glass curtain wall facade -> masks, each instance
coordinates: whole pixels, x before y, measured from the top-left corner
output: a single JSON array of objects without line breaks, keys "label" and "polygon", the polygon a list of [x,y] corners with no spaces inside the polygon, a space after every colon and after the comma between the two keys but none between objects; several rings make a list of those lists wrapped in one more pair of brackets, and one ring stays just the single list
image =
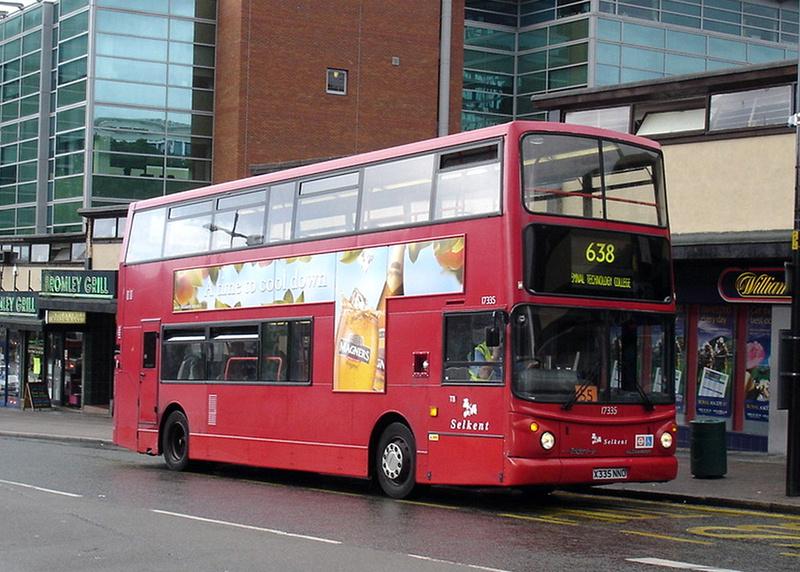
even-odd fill
[{"label": "glass curtain wall facade", "polygon": [[462,128],[466,130],[505,122],[514,119],[544,119],[532,109],[531,96],[566,89],[612,85],[749,64],[758,64],[797,58],[798,34],[798,9],[795,3],[771,0],[497,0],[466,0],[462,112]]},{"label": "glass curtain wall facade", "polygon": [[201,186],[211,182],[214,59],[216,35],[216,0],[62,0],[34,5],[0,20],[2,79],[0,139],[0,235],[82,232],[83,224],[78,208],[108,206]]},{"label": "glass curtain wall facade", "polygon": [[[0,20],[0,60],[2,67],[0,90],[0,234],[33,233],[37,226],[37,202],[39,194],[46,193],[46,186],[36,187],[41,164],[39,160],[40,156],[39,133],[48,128],[48,122],[42,118],[43,99],[42,90],[44,84],[46,91],[50,79],[49,54],[43,50],[43,45],[49,45],[51,32],[49,17],[51,6],[39,5],[29,10]],[[47,70],[43,75],[42,68]],[[49,112],[49,106],[44,108]]]}]

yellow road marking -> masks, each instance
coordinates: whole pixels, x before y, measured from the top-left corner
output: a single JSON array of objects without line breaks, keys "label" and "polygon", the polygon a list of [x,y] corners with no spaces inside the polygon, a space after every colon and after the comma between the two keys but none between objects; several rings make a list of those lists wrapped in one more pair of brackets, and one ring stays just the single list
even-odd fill
[{"label": "yellow road marking", "polygon": [[508,513],[498,515],[504,517],[525,520],[543,522],[553,524],[559,524],[575,526],[580,525],[577,522],[566,519],[561,519],[557,517],[536,517],[524,515],[518,515],[509,513]]},{"label": "yellow road marking", "polygon": [[713,546],[714,544],[713,542],[693,540],[663,535],[647,533],[636,531],[621,530],[622,533],[661,539],[679,542],[699,544]]},{"label": "yellow road marking", "polygon": [[708,526],[694,527],[687,529],[688,532],[699,535],[717,538],[738,539],[760,539],[783,540],[795,541],[800,539],[800,523],[789,522],[776,525],[764,525],[760,524],[752,525],[741,525],[736,527],[720,526]]},{"label": "yellow road marking", "polygon": [[434,503],[430,503],[418,501],[413,501],[405,500],[401,500],[397,501],[404,504],[408,504],[432,508],[438,508],[452,510],[460,510],[460,507],[456,506],[452,506]]}]

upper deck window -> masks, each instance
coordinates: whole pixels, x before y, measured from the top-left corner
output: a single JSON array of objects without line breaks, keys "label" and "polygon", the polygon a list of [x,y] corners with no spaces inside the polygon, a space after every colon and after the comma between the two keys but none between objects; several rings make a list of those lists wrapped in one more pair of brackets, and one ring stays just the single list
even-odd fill
[{"label": "upper deck window", "polygon": [[350,168],[346,172],[341,171],[226,192],[212,199],[208,197],[135,212],[128,239],[126,264],[259,246],[264,244],[316,238],[500,214],[502,190],[502,159],[500,138],[492,140],[446,148]]},{"label": "upper deck window", "polygon": [[522,150],[523,172],[523,200],[527,209],[534,213],[602,219],[658,226],[666,225],[666,209],[661,156],[653,150],[616,141],[554,134],[530,134],[523,139]]},{"label": "upper deck window", "polygon": [[198,251],[198,247],[207,251],[211,235],[212,226],[212,201],[206,201],[199,203],[195,203],[170,209],[167,223],[164,250],[164,256],[174,256],[188,254]]},{"label": "upper deck window", "polygon": [[265,208],[267,200],[267,192],[264,188],[256,191],[222,198],[217,200],[217,209],[211,229],[212,233],[212,239],[211,250],[218,250],[257,245],[264,242],[263,230],[264,226]]},{"label": "upper deck window", "polygon": [[165,207],[138,212],[133,216],[126,258],[127,263],[134,263],[159,258],[163,248],[166,213]]},{"label": "upper deck window", "polygon": [[[430,203],[433,186],[434,155],[425,155],[395,162],[375,165],[365,169],[362,211],[362,228],[370,229],[427,222],[430,218]],[[399,195],[404,197],[403,201],[396,200]]]},{"label": "upper deck window", "polygon": [[450,152],[441,155],[436,190],[435,219],[445,219],[500,213],[501,182],[501,169],[498,144],[491,144],[483,146]]},{"label": "upper deck window", "polygon": [[305,182],[300,185],[300,195],[297,206],[297,217],[296,238],[302,238],[324,235],[331,235],[355,231],[358,199],[358,193],[359,173],[347,173]]}]

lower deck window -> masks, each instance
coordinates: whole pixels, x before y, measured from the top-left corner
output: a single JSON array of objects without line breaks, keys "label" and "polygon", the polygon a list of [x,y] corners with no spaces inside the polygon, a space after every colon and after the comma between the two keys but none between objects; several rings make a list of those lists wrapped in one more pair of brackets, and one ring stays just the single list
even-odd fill
[{"label": "lower deck window", "polygon": [[288,320],[232,326],[165,329],[162,350],[162,380],[174,381],[273,382],[310,383],[312,319],[298,320]]}]

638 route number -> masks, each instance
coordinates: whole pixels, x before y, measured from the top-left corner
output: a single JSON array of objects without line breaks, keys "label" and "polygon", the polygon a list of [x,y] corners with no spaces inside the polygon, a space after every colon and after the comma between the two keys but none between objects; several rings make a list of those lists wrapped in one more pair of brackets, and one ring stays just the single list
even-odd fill
[{"label": "638 route number", "polygon": [[591,242],[587,246],[584,253],[585,259],[587,262],[604,264],[602,263],[613,264],[616,258],[615,245],[611,243]]}]

